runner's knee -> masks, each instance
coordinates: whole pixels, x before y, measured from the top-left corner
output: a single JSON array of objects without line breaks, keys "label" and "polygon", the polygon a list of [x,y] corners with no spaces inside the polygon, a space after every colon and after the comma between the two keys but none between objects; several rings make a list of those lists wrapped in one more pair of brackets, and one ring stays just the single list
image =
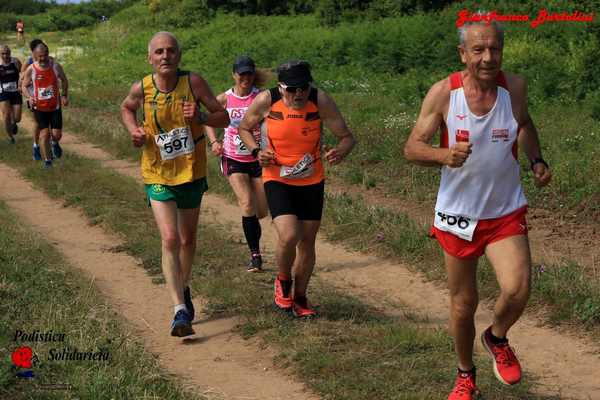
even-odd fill
[{"label": "runner's knee", "polygon": [[472,319],[476,311],[478,304],[478,296],[476,295],[474,296],[451,296],[451,310],[452,314],[455,319]]},{"label": "runner's knee", "polygon": [[181,245],[181,242],[179,236],[176,232],[169,232],[165,234],[164,233],[161,240],[163,249],[169,251],[178,251]]},{"label": "runner's knee", "polygon": [[196,242],[196,236],[195,232],[190,232],[192,233],[185,233],[179,236],[179,242],[181,247],[191,247],[195,246]]},{"label": "runner's knee", "polygon": [[300,240],[300,233],[294,230],[287,230],[289,231],[280,232],[279,237],[279,243],[285,247],[295,247],[298,243]]}]

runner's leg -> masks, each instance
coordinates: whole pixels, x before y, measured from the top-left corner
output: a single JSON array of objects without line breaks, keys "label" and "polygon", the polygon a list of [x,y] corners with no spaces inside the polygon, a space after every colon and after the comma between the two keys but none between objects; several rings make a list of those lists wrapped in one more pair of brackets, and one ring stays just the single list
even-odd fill
[{"label": "runner's leg", "polygon": [[294,291],[294,297],[297,298],[300,296],[305,297],[310,278],[315,264],[316,255],[315,252],[315,246],[316,236],[320,226],[320,220],[304,220],[299,221],[301,232],[301,238],[297,245],[297,254],[294,265],[294,278],[295,282]]},{"label": "runner's leg", "polygon": [[474,321],[474,315],[478,305],[478,296],[476,276],[477,259],[460,259],[444,252],[445,263],[447,272],[450,301],[450,331],[454,338],[455,349],[458,359],[458,367],[464,371],[470,371],[473,367],[473,348],[476,331]]},{"label": "runner's leg", "polygon": [[181,270],[181,279],[183,287],[188,286],[191,278],[191,270],[196,249],[198,223],[199,219],[200,207],[190,209],[177,209],[177,216],[180,247],[179,252],[179,263]]},{"label": "runner's leg", "polygon": [[279,276],[285,280],[292,280],[292,269],[296,256],[296,247],[301,238],[302,234],[301,225],[296,216],[289,214],[285,214],[276,217],[273,221],[276,230],[278,234],[278,240],[276,248],[276,260],[279,272]]},{"label": "runner's leg", "polygon": [[495,271],[500,288],[500,295],[496,302],[494,309],[494,319],[492,327],[492,334],[499,338],[504,338],[508,330],[519,318],[522,314],[529,298],[531,282],[531,259],[528,239],[526,235],[515,235],[490,244],[486,247],[486,256],[490,261]]},{"label": "runner's leg", "polygon": [[264,185],[261,176],[257,178],[252,178],[251,181],[254,202],[256,211],[256,215],[259,220],[267,216],[268,212],[268,206],[264,189]]},{"label": "runner's leg", "polygon": [[0,101],[0,112],[2,116],[4,123],[4,128],[7,135],[9,139],[13,139],[12,131],[13,121],[12,108],[9,101]]},{"label": "runner's leg", "polygon": [[161,262],[163,274],[165,278],[168,290],[174,306],[184,304],[182,274],[179,258],[181,244],[179,236],[178,227],[177,209],[175,201],[162,201],[150,200],[152,209],[161,237],[161,249],[162,253]]}]

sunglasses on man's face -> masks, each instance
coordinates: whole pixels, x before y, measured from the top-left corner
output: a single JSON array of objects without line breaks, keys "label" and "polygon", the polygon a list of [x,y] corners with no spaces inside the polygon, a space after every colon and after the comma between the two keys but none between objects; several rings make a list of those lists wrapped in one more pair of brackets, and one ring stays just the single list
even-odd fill
[{"label": "sunglasses on man's face", "polygon": [[281,86],[285,89],[286,92],[291,93],[296,93],[298,90],[303,91],[307,90],[310,85],[308,82],[307,84],[300,86],[284,86],[286,87]]}]

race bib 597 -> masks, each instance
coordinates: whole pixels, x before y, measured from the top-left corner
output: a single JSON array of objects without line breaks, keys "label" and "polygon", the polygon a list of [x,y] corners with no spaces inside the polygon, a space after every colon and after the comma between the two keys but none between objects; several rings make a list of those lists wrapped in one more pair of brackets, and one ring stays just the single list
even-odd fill
[{"label": "race bib 597", "polygon": [[187,127],[179,127],[181,128],[176,128],[166,133],[162,133],[154,136],[155,142],[160,151],[161,158],[164,160],[170,160],[182,155],[192,153],[195,147],[192,135],[190,129]]}]

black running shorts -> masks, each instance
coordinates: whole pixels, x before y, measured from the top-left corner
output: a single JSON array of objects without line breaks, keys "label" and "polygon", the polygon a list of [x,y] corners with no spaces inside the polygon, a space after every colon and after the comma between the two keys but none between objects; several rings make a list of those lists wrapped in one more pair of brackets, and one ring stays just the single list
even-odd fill
[{"label": "black running shorts", "polygon": [[62,113],[60,109],[48,112],[36,110],[34,110],[34,116],[40,130],[41,129],[46,129],[50,127],[53,129],[62,129]]},{"label": "black running shorts", "polygon": [[223,156],[222,155],[221,162],[221,170],[224,176],[229,176],[234,173],[239,173],[248,174],[252,178],[260,178],[262,175],[262,169],[257,161],[246,162],[242,162]]},{"label": "black running shorts", "polygon": [[296,215],[299,220],[321,220],[324,201],[324,180],[319,183],[311,185],[299,186],[290,185],[276,181],[269,181],[264,184],[265,192],[269,207],[270,213],[273,219],[280,215]]}]

